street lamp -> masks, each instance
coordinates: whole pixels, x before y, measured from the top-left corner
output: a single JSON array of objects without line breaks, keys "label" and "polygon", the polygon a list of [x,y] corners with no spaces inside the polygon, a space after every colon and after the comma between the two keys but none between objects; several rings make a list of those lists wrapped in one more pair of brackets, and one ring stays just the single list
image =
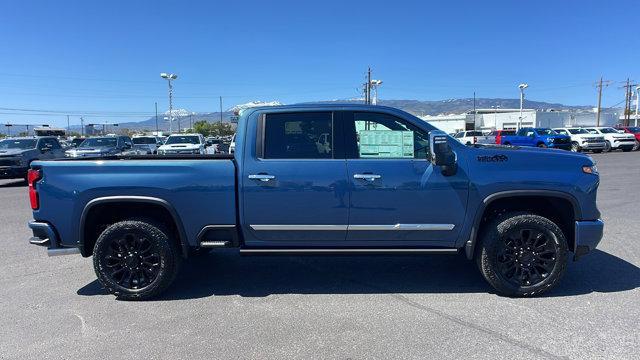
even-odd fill
[{"label": "street lamp", "polygon": [[378,80],[372,79],[370,83],[374,90],[374,98],[372,103],[373,105],[377,105],[378,95],[378,87],[383,83],[382,80]]},{"label": "street lamp", "polygon": [[520,129],[523,116],[523,111],[524,93],[524,89],[528,88],[528,84],[524,83],[522,83],[518,85],[518,87],[520,90],[520,114],[518,124],[518,130]]},{"label": "street lamp", "polygon": [[173,119],[172,110],[172,93],[173,89],[172,84],[172,80],[173,80],[177,79],[177,75],[173,74],[161,73],[160,76],[168,81],[169,106],[169,115],[170,129],[170,133],[172,133],[172,123]]},{"label": "street lamp", "polygon": [[638,117],[640,98],[640,86],[636,87],[636,101],[635,118],[635,122],[634,124],[636,128],[638,125]]}]

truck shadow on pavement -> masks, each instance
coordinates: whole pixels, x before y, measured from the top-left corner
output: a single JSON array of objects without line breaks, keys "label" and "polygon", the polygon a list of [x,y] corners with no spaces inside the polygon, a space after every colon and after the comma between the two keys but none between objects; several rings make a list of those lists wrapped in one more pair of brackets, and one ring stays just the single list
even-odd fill
[{"label": "truck shadow on pavement", "polygon": [[0,181],[0,188],[7,188],[20,187],[24,187],[28,186],[28,184],[25,180],[20,179],[20,180],[4,182],[6,181]]},{"label": "truck shadow on pavement", "polygon": [[[474,263],[461,256],[342,256],[336,257],[300,256],[244,257],[232,252],[218,252],[191,259],[185,263],[177,279],[168,291],[156,300],[171,300],[201,298],[216,295],[239,295],[245,297],[262,297],[274,294],[368,294],[401,293],[487,293],[494,292],[481,276]],[[596,250],[576,263],[570,262],[564,278],[556,289],[546,294],[547,297],[568,296],[586,294],[593,292],[620,292],[640,287],[640,268],[611,254]],[[80,295],[87,296],[107,294],[96,280],[76,291]]]}]

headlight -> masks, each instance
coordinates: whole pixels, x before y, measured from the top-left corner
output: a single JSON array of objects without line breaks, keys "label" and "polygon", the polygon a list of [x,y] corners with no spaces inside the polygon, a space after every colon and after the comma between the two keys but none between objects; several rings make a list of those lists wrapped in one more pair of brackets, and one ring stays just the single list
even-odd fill
[{"label": "headlight", "polygon": [[595,165],[587,166],[583,166],[582,169],[583,173],[595,175],[598,175],[598,173],[596,165],[594,164]]}]

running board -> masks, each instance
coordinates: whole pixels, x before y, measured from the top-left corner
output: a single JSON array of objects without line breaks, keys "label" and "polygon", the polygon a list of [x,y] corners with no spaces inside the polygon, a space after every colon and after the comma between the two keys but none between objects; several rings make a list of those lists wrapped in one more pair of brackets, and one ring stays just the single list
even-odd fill
[{"label": "running board", "polygon": [[280,248],[276,249],[241,249],[239,250],[241,254],[316,254],[320,255],[323,254],[458,254],[458,249],[452,249],[436,248],[432,249],[418,248],[420,249],[404,248],[312,248],[308,249],[296,248]]}]

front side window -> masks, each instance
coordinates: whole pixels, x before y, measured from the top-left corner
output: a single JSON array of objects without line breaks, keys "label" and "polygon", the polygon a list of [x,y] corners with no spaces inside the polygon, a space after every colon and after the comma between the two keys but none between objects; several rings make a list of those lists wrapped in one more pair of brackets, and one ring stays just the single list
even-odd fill
[{"label": "front side window", "polygon": [[361,158],[396,159],[400,158],[411,159],[428,159],[429,147],[428,133],[391,115],[378,113],[354,113],[354,119],[352,125],[355,131],[355,145],[352,157]]},{"label": "front side window", "polygon": [[332,112],[301,112],[299,113],[280,113],[266,114],[264,121],[264,152],[263,157],[267,159],[333,159],[334,147],[333,140],[334,134]]}]

